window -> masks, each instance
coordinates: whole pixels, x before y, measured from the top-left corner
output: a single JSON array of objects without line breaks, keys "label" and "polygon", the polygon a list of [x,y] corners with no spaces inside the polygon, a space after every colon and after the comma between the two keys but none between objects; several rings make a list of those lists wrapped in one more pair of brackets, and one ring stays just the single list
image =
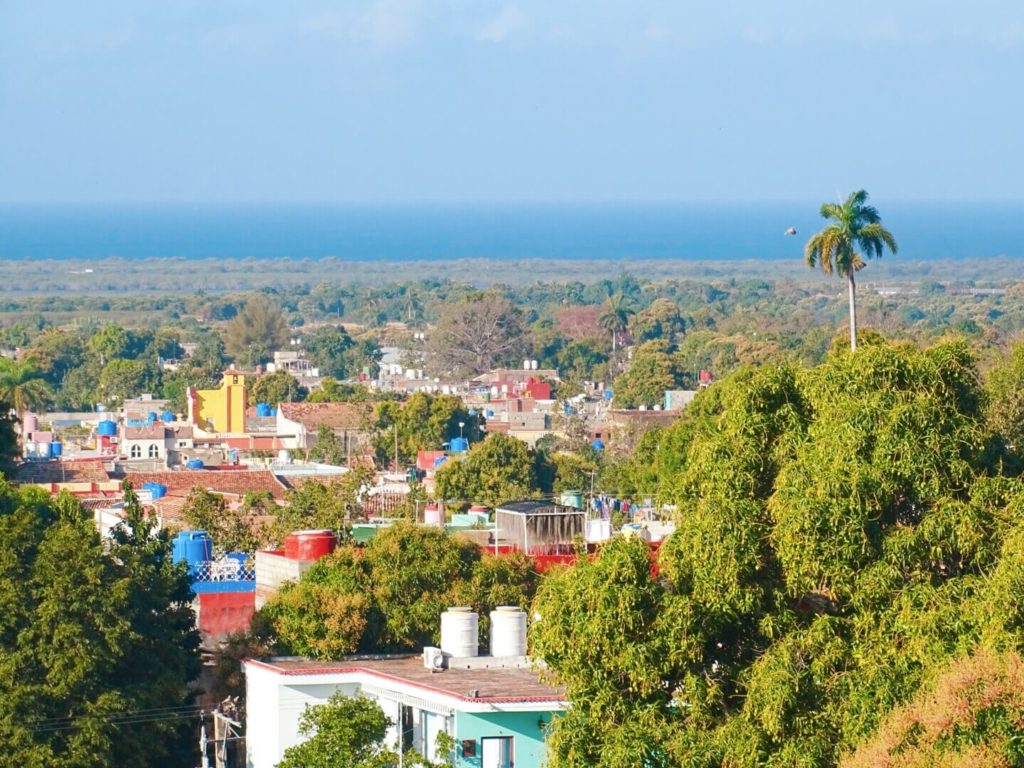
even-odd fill
[{"label": "window", "polygon": [[159,458],[159,447],[155,444],[150,444],[148,451],[148,458]]},{"label": "window", "polygon": [[488,737],[482,739],[482,768],[514,768],[513,737]]},{"label": "window", "polygon": [[130,458],[140,458],[142,454],[141,446],[137,444],[133,444],[130,449]]},{"label": "window", "polygon": [[186,448],[188,444],[187,443],[186,441],[179,441],[178,443],[178,447],[181,448]]},{"label": "window", "polygon": [[232,384],[238,385],[238,376],[236,375],[232,377]]}]

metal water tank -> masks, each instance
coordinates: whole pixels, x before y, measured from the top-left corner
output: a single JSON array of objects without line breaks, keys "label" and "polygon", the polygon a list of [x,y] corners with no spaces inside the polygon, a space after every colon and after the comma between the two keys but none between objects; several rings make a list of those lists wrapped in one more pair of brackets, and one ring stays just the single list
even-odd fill
[{"label": "metal water tank", "polygon": [[441,638],[440,647],[445,654],[457,658],[474,657],[478,655],[479,638],[478,629],[478,614],[469,607],[452,607],[441,614]]},{"label": "metal water tank", "polygon": [[490,631],[490,652],[492,657],[525,656],[527,651],[527,613],[516,606],[500,606],[490,613],[491,626]]},{"label": "metal water tank", "polygon": [[103,420],[98,423],[97,431],[100,436],[115,436],[117,433],[117,423],[111,420]]},{"label": "metal water tank", "polygon": [[307,562],[316,561],[334,551],[337,545],[337,537],[332,531],[324,529],[298,530],[284,539],[284,553],[287,558]]}]

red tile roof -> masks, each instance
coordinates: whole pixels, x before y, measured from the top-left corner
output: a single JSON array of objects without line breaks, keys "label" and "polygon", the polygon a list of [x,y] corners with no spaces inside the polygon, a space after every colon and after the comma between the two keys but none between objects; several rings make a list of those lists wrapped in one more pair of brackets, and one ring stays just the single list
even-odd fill
[{"label": "red tile roof", "polygon": [[94,459],[35,461],[20,464],[16,471],[15,478],[18,483],[97,483],[110,481],[110,477],[104,466],[104,459]]},{"label": "red tile roof", "polygon": [[196,486],[218,493],[242,495],[249,493],[269,492],[277,500],[283,499],[286,488],[270,470],[193,470],[154,472],[135,472],[128,469],[125,474],[137,490],[146,482],[158,483],[168,487],[168,495],[185,496]]},{"label": "red tile roof", "polygon": [[363,416],[369,411],[364,407],[349,403],[281,403],[280,408],[281,415],[288,420],[302,424],[309,431],[315,431],[320,425],[324,424],[333,429],[348,429],[353,430],[360,429],[363,425]]}]

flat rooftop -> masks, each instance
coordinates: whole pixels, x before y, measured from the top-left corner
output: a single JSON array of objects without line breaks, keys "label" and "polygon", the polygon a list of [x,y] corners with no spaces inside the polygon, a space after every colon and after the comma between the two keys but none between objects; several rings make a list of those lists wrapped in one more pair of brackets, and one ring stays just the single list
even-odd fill
[{"label": "flat rooftop", "polygon": [[468,669],[457,668],[435,671],[425,668],[421,655],[380,658],[359,658],[330,662],[293,658],[276,658],[264,661],[248,659],[247,664],[269,669],[286,676],[306,676],[362,673],[431,690],[468,702],[491,704],[538,702],[563,702],[564,688],[546,684],[541,680],[537,671],[527,668],[500,667]]}]

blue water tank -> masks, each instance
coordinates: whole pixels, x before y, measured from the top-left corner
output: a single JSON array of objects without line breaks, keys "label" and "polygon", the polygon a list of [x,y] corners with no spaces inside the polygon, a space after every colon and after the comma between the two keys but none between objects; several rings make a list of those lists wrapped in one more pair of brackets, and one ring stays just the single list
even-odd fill
[{"label": "blue water tank", "polygon": [[604,450],[605,446],[604,442],[598,438],[591,443],[591,447],[596,450]]},{"label": "blue water tank", "polygon": [[158,414],[154,411],[152,411],[147,413],[147,423],[151,424],[156,422],[158,418]]},{"label": "blue water tank", "polygon": [[267,403],[258,403],[256,407],[257,416],[262,417],[267,417],[271,416],[271,406]]},{"label": "blue water tank", "polygon": [[447,461],[447,456],[440,456],[435,459],[433,463],[434,469],[437,469]]},{"label": "blue water tank", "polygon": [[171,423],[175,421],[175,416],[173,412],[169,411],[164,411],[160,419],[165,423]]},{"label": "blue water tank", "polygon": [[187,563],[190,572],[194,572],[196,564],[209,561],[212,557],[212,541],[206,531],[182,531],[177,534],[172,543],[172,558],[175,563],[183,562]]},{"label": "blue water tank", "polygon": [[51,446],[51,455],[54,457],[60,457],[62,454],[62,443],[58,442],[54,442],[50,444]]},{"label": "blue water tank", "polygon": [[270,416],[276,417],[278,413],[278,408],[274,407],[270,409]]},{"label": "blue water tank", "polygon": [[39,442],[37,445],[38,456],[41,458],[46,459],[50,458],[52,454],[52,443],[46,442]]},{"label": "blue water tank", "polygon": [[456,437],[451,440],[450,448],[451,452],[456,453],[466,452],[468,450],[469,444],[467,439],[462,437]]},{"label": "blue water tank", "polygon": [[186,462],[186,469],[197,470],[204,468],[204,462],[199,459],[191,459]]},{"label": "blue water tank", "polygon": [[167,486],[159,483],[151,482],[147,482],[142,484],[142,489],[150,492],[151,496],[154,500],[162,498],[167,494]]},{"label": "blue water tank", "polygon": [[494,417],[494,411],[489,409],[485,411],[485,416],[488,420]]},{"label": "blue water tank", "polygon": [[104,420],[99,422],[97,429],[99,435],[104,436],[113,436],[117,434],[117,426],[116,422],[109,420]]},{"label": "blue water tank", "polygon": [[605,400],[611,401],[613,398],[613,389],[607,389],[602,393]]},{"label": "blue water tank", "polygon": [[229,453],[231,465],[237,465],[239,462],[239,455],[237,449],[230,449]]}]

